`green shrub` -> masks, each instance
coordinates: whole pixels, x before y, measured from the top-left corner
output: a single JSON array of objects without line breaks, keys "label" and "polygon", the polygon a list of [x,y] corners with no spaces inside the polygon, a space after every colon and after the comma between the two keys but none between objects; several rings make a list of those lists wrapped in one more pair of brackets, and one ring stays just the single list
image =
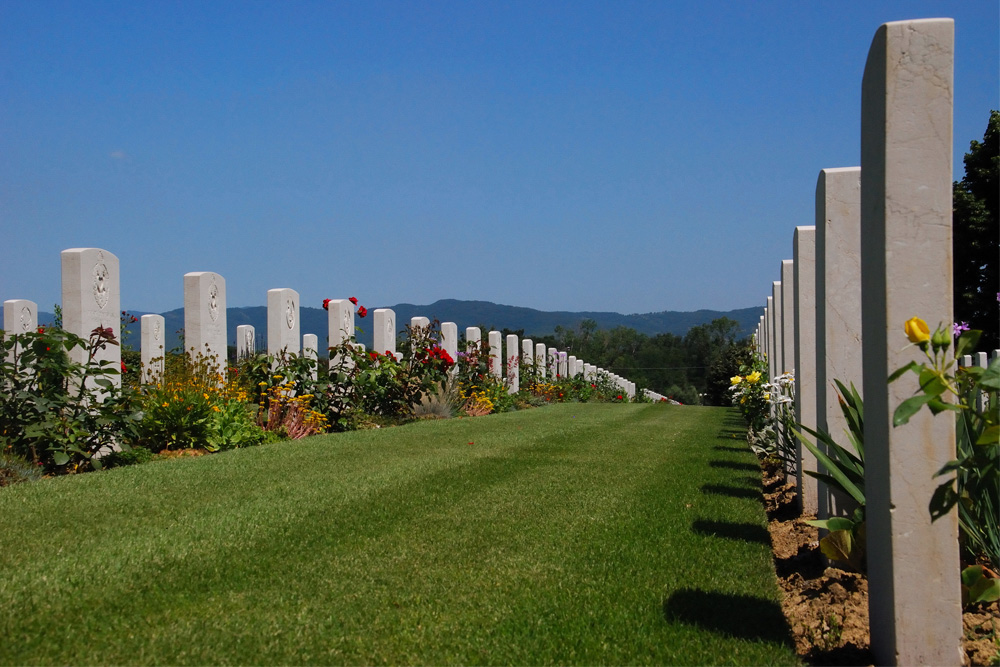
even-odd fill
[{"label": "green shrub", "polygon": [[22,457],[9,452],[0,452],[0,488],[22,482],[36,481],[42,477],[43,471],[39,465],[33,464]]},{"label": "green shrub", "polygon": [[154,454],[148,449],[136,446],[126,450],[116,451],[101,458],[106,467],[119,467],[147,463],[153,459]]}]

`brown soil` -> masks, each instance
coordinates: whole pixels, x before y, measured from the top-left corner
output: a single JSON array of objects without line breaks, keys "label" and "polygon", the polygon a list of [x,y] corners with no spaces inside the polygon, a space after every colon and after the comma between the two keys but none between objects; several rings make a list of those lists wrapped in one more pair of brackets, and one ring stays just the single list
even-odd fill
[{"label": "brown soil", "polygon": [[[795,485],[788,484],[778,468],[765,465],[763,473],[764,497],[779,583],[784,593],[782,607],[791,630],[798,655],[806,665],[874,665],[869,649],[867,580],[864,575],[827,566],[818,546],[818,529],[803,523],[812,516],[797,516]],[[968,657],[965,664],[973,666],[997,665],[1000,658],[997,639],[1000,628],[998,605],[994,602],[968,611],[963,616],[965,629],[963,647]]]}]

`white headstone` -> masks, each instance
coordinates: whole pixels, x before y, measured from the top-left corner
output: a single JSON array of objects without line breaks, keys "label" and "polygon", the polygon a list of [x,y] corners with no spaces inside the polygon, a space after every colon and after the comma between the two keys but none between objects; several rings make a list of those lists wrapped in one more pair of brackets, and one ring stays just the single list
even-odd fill
[{"label": "white headstone", "polygon": [[268,353],[278,358],[283,354],[291,356],[300,354],[299,294],[295,290],[288,288],[267,290],[268,318],[267,334],[268,338]]},{"label": "white headstone", "polygon": [[431,324],[429,318],[421,316],[415,316],[411,318],[410,324],[411,328],[422,327],[427,327]]},{"label": "white headstone", "polygon": [[548,377],[553,381],[557,379],[558,372],[558,364],[559,354],[557,349],[553,347],[548,347]]},{"label": "white headstone", "polygon": [[[817,428],[816,409],[816,351],[815,288],[816,284],[815,265],[815,226],[800,226],[795,229],[793,240],[794,268],[794,307],[795,409],[795,422],[813,430]],[[801,511],[814,516],[818,508],[818,497],[817,480],[804,471],[817,471],[817,461],[814,455],[793,437],[798,463],[796,467],[796,483]]]},{"label": "white headstone", "polygon": [[568,353],[560,350],[558,360],[559,375],[560,379],[566,379],[568,376]]},{"label": "white headstone", "polygon": [[219,274],[212,272],[190,272],[183,275],[184,302],[185,352],[194,360],[200,356],[207,360],[217,373],[224,377],[227,365],[227,320],[225,279]]},{"label": "white headstone", "polygon": [[236,331],[237,359],[243,359],[251,357],[256,354],[256,346],[255,329],[253,325],[238,325]]},{"label": "white headstone", "polygon": [[520,358],[518,336],[514,334],[508,334],[505,341],[506,345],[506,380],[508,388],[508,393],[512,394],[519,392],[519,374]]},{"label": "white headstone", "polygon": [[[328,348],[338,347],[352,340],[355,333],[355,314],[354,305],[349,299],[332,299],[327,302],[328,338]],[[339,353],[330,353],[328,363],[331,368],[340,366],[343,355]]]},{"label": "white headstone", "polygon": [[452,367],[452,373],[457,372],[458,350],[458,331],[457,324],[453,322],[443,322],[441,325],[441,347],[452,359],[457,364]]},{"label": "white headstone", "polygon": [[918,381],[912,373],[889,385],[887,376],[911,361],[925,360],[920,350],[906,342],[903,323],[917,315],[932,327],[952,322],[952,199],[954,23],[949,19],[926,19],[883,24],[876,32],[866,61],[861,94],[861,244],[865,454],[870,636],[876,665],[960,664],[962,627],[957,511],[931,522],[928,505],[939,482],[936,472],[955,455],[955,416],[949,410],[936,415],[922,409],[904,425],[893,428],[893,411],[917,389]]},{"label": "white headstone", "polygon": [[[315,362],[318,363],[318,336],[315,334],[303,334],[302,356]],[[317,367],[314,365],[311,370],[312,379],[315,381],[318,376]]]},{"label": "white headstone", "polygon": [[[38,312],[37,304],[33,301],[21,299],[4,300],[4,320],[3,327],[5,336],[20,335],[38,331],[38,326],[37,316]],[[12,362],[15,354],[19,354],[20,344],[15,349],[11,349],[8,355],[8,361]]]},{"label": "white headstone", "polygon": [[394,356],[396,352],[396,313],[391,309],[375,309],[373,319],[374,336],[373,349],[380,354],[392,353]]},{"label": "white headstone", "polygon": [[534,347],[534,363],[537,374],[538,380],[542,381],[546,379],[546,347],[544,343],[536,343]]},{"label": "white headstone", "polygon": [[502,364],[502,336],[501,332],[493,330],[488,333],[488,338],[490,350],[489,366],[490,372],[496,379],[501,380],[504,376]]},{"label": "white headstone", "polygon": [[[75,248],[61,251],[62,313],[64,330],[89,340],[92,331],[98,328],[110,329],[116,341],[120,342],[120,320],[121,314],[119,260],[113,253],[97,248]],[[112,368],[119,370],[121,362],[120,345],[105,345],[104,349],[96,352],[94,362],[110,362]],[[68,353],[73,361],[83,364],[87,362],[87,350],[75,348]],[[121,385],[121,375],[107,377],[116,387]]]},{"label": "white headstone", "polygon": [[157,384],[162,382],[165,365],[165,317],[155,314],[147,314],[140,317],[140,350],[142,367],[141,380],[142,384]]}]

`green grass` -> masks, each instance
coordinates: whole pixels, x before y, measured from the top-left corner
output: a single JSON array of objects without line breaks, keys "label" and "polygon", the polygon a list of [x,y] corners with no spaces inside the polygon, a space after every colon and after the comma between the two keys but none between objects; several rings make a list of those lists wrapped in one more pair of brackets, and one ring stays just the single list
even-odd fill
[{"label": "green grass", "polygon": [[795,659],[778,599],[755,460],[738,438],[734,412],[715,408],[575,404],[474,419],[422,422],[398,428],[325,436],[199,458],[156,463],[9,487],[0,493],[0,662],[10,664],[275,664],[308,663],[617,664],[795,664]]}]

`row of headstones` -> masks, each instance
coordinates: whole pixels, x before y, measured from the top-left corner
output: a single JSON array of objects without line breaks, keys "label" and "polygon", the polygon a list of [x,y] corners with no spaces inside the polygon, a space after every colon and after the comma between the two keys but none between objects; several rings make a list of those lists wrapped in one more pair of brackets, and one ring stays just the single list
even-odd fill
[{"label": "row of headstones", "polygon": [[[828,432],[840,443],[848,426],[840,408],[834,379],[859,387],[864,400],[865,477],[871,649],[877,664],[959,664],[962,627],[957,516],[953,513],[932,523],[927,506],[938,483],[934,474],[955,455],[955,414],[920,411],[905,425],[893,428],[892,411],[917,389],[911,382],[888,383],[889,374],[922,356],[904,337],[903,323],[917,315],[933,326],[952,322],[952,131],[954,24],[949,18],[888,23],[879,28],[870,47],[862,82],[861,119],[861,166],[821,170],[816,188],[815,225],[794,228],[792,260],[784,260],[755,333],[759,352],[766,356],[771,378],[794,370],[796,423]],[[796,475],[803,510],[825,518],[843,513],[836,498],[804,470],[818,470],[815,458],[798,444]],[[964,363],[986,365],[985,352]]]},{"label": "row of headstones", "polygon": [[[110,328],[117,338],[120,334],[119,261],[114,254],[98,248],[67,249],[61,253],[62,285],[63,328],[86,339],[95,328]],[[532,369],[538,380],[582,377],[589,381],[606,376],[622,391],[634,399],[636,387],[634,383],[565,352],[528,339],[519,342],[516,335],[506,336],[506,355],[502,358],[501,331],[489,331],[490,372],[498,379],[506,380],[510,394],[519,391],[519,367]],[[190,355],[200,355],[222,375],[226,374],[227,344],[226,284],[222,276],[213,272],[194,272],[183,275],[185,343]],[[318,359],[318,335],[302,334],[300,347],[299,296],[295,289],[270,289],[267,294],[267,337],[269,355],[300,355]],[[165,320],[162,315],[148,314],[141,317],[140,347],[143,369],[141,376],[144,383],[156,383],[163,377]],[[348,298],[328,301],[329,348],[350,341],[355,332],[355,306]],[[402,359],[396,348],[396,315],[392,309],[375,309],[373,313],[373,350]],[[37,304],[29,300],[15,299],[4,302],[4,330],[17,333],[32,331],[37,327]],[[454,322],[441,323],[441,347],[455,360],[459,360],[458,328]],[[243,357],[256,351],[255,329],[250,325],[239,325],[237,329],[237,356]],[[121,363],[120,347],[108,345],[95,356],[96,361],[108,361],[116,367]],[[466,328],[466,342],[480,343],[483,334],[478,327]],[[411,327],[428,327],[431,321],[425,317],[413,317]],[[77,348],[72,351],[77,362],[86,362],[86,351]],[[329,365],[339,363],[334,356]]]}]

